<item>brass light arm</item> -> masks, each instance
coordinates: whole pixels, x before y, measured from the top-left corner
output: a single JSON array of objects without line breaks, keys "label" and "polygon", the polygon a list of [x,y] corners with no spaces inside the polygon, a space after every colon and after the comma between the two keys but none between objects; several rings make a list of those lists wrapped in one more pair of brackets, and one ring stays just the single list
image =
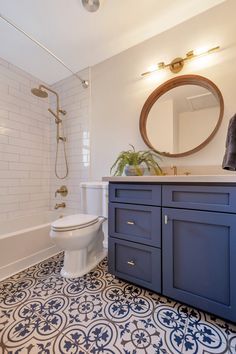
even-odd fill
[{"label": "brass light arm", "polygon": [[164,62],[160,62],[157,64],[155,69],[147,71],[141,74],[141,76],[144,76],[152,73],[153,72],[167,68],[169,68],[171,72],[176,73],[180,72],[182,69],[184,65],[185,61],[186,61],[202,56],[210,54],[218,50],[219,50],[220,47],[218,46],[211,48],[208,50],[204,51],[201,53],[195,53],[194,50],[192,50],[186,53],[186,55],[184,58],[180,57],[178,57],[172,60],[170,63],[166,64]]}]

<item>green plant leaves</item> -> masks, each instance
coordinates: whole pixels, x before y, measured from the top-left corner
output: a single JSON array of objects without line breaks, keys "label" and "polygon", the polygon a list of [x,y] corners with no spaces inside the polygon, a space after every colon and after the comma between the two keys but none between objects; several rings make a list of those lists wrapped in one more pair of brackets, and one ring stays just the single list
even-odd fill
[{"label": "green plant leaves", "polygon": [[162,174],[162,170],[157,161],[157,160],[161,160],[160,156],[155,152],[151,150],[143,151],[135,151],[134,145],[128,144],[133,148],[127,151],[122,151],[118,156],[116,160],[112,166],[110,170],[110,174],[115,169],[114,176],[121,176],[123,173],[124,169],[126,165],[133,165],[138,167],[139,165],[144,164],[150,172],[151,168],[152,169],[154,170],[156,175],[160,175]]}]

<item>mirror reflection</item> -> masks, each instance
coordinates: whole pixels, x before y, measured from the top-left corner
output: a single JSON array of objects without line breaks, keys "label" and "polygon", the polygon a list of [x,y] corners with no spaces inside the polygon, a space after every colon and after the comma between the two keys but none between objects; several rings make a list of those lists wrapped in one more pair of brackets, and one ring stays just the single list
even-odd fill
[{"label": "mirror reflection", "polygon": [[176,154],[185,152],[193,149],[207,139],[214,129],[218,121],[220,110],[220,104],[218,99],[212,92],[205,88],[198,85],[184,85],[172,89],[160,97],[153,105],[149,113],[147,121],[147,133],[150,143],[156,150],[170,154]]}]

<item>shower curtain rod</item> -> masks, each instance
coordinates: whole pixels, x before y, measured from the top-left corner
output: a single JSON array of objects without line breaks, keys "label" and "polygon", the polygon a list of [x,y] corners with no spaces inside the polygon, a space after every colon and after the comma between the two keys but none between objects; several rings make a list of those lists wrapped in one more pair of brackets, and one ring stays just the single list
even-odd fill
[{"label": "shower curtain rod", "polygon": [[6,17],[0,13],[0,18],[3,20],[18,31],[22,33],[24,35],[41,48],[45,51],[55,59],[61,64],[69,71],[79,79],[83,87],[86,88],[90,85],[89,84],[88,80],[83,80],[78,74],[73,71],[59,58],[45,46],[42,44],[37,40],[19,27]]}]

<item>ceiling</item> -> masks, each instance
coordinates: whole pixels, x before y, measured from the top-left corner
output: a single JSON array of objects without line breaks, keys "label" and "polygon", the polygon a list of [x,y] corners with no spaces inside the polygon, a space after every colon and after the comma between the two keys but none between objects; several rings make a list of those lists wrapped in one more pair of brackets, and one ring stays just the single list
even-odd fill
[{"label": "ceiling", "polygon": [[[96,64],[172,27],[216,5],[221,3],[225,0],[121,0],[101,0],[100,9],[94,13],[90,13],[84,10],[80,0],[0,0],[0,13],[43,44],[62,60],[75,72]],[[0,56],[6,60],[21,68],[47,83],[52,84],[66,77],[70,74],[65,68],[27,38],[0,19]]]}]

